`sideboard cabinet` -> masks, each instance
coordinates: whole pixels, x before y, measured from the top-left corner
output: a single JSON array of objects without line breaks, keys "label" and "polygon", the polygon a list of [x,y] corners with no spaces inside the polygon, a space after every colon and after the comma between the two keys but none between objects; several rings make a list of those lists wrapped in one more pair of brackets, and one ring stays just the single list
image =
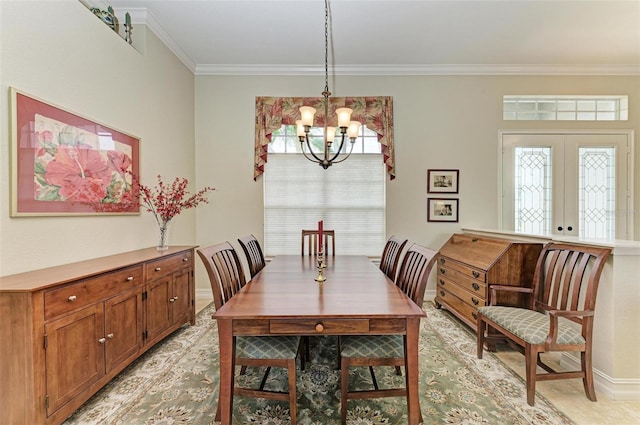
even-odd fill
[{"label": "sideboard cabinet", "polygon": [[185,323],[195,324],[194,247],[186,246],[161,251],[151,248],[8,276],[0,277],[0,367],[2,371],[0,383],[1,424],[60,424],[79,407],[118,373],[156,343]]},{"label": "sideboard cabinet", "polygon": [[[532,287],[533,275],[538,257],[544,246],[540,243],[531,243],[461,234],[453,234],[436,255],[436,292],[435,303],[438,308],[443,306],[474,330],[477,331],[477,308],[489,304],[489,284]],[[500,305],[525,306],[526,295],[501,293],[497,301]]]}]

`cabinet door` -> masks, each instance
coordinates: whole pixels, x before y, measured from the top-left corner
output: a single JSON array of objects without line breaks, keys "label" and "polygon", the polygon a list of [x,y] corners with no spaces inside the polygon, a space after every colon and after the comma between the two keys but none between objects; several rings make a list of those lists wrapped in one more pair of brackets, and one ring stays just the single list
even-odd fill
[{"label": "cabinet door", "polygon": [[138,289],[117,296],[110,299],[105,302],[105,324],[106,346],[106,369],[107,373],[123,363],[135,358],[142,341],[142,291]]},{"label": "cabinet door", "polygon": [[172,302],[172,322],[175,324],[182,324],[189,321],[191,308],[192,304],[190,290],[190,282],[191,274],[190,269],[184,269],[174,274],[174,278]]},{"label": "cabinet door", "polygon": [[46,377],[46,389],[49,402],[46,415],[50,415],[78,394],[105,375],[104,303],[99,303],[53,321],[45,325],[46,347],[45,351]]},{"label": "cabinet door", "polygon": [[171,275],[155,280],[147,284],[146,312],[146,326],[147,336],[145,344],[155,340],[155,338],[169,328],[172,323],[171,308],[172,303],[169,301],[173,296],[173,277]]}]

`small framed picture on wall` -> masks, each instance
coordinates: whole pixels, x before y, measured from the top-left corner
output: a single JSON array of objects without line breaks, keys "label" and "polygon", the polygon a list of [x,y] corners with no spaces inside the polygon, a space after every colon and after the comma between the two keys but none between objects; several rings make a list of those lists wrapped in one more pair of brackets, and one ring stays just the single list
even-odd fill
[{"label": "small framed picture on wall", "polygon": [[427,193],[458,193],[459,187],[459,170],[453,169],[428,169],[428,184]]},{"label": "small framed picture on wall", "polygon": [[434,198],[428,198],[428,211],[427,222],[458,222],[458,206],[459,204],[458,199]]}]

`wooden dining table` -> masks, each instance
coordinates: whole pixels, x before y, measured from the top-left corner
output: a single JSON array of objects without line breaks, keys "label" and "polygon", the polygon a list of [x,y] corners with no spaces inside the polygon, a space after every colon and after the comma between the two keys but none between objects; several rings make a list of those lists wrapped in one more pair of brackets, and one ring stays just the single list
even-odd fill
[{"label": "wooden dining table", "polygon": [[316,256],[282,255],[275,257],[239,292],[214,313],[218,325],[220,350],[220,415],[222,425],[230,425],[233,411],[234,365],[234,337],[242,335],[369,335],[398,334],[405,335],[405,353],[408,421],[410,425],[418,424],[420,413],[418,386],[418,347],[420,319],[427,314],[408,297],[366,256],[349,256],[339,255],[326,257],[324,272],[327,280],[320,284],[313,279],[318,275]]}]

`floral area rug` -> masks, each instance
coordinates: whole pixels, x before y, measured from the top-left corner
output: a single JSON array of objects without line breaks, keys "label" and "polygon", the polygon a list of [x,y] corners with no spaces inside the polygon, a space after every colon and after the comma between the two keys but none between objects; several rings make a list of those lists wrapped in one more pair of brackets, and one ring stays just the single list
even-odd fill
[{"label": "floral area rug", "polygon": [[[63,425],[141,425],[146,424],[179,425],[213,425],[217,403],[219,359],[216,322],[210,318],[214,308],[211,304],[198,314],[196,325],[183,327],[152,349],[126,369],[70,417]],[[424,303],[427,316],[421,323],[419,372],[421,407],[425,424],[452,424],[456,425],[495,424],[572,424],[570,420],[538,393],[533,407],[526,404],[525,382],[491,353],[485,353],[483,360],[476,359],[475,334],[444,311],[435,309],[431,303]],[[297,371],[298,425],[340,424],[340,379],[337,367],[336,337],[311,337],[311,360],[304,371]],[[407,423],[405,398],[387,398],[368,400],[350,400],[348,407],[348,423],[355,425],[398,425]],[[234,397],[234,424],[286,425],[290,423],[288,403],[269,400]],[[350,368],[350,388],[370,388],[371,379],[367,368]],[[396,376],[393,368],[376,368],[376,376],[381,387],[403,384],[405,378]],[[272,369],[267,387],[286,389],[286,370]],[[237,382],[244,384],[259,384],[263,370],[249,367],[245,375],[237,375]]]}]

